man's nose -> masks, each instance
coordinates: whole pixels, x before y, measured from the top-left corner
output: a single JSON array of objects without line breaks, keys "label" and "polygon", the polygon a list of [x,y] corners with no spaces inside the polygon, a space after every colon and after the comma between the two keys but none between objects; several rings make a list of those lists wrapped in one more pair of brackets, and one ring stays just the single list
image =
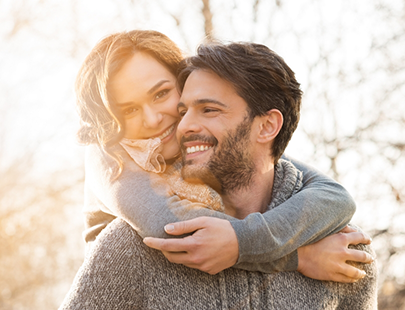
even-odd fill
[{"label": "man's nose", "polygon": [[198,121],[198,117],[193,116],[192,112],[188,111],[182,118],[179,123],[177,129],[179,136],[186,136],[201,131],[201,127]]},{"label": "man's nose", "polygon": [[163,114],[158,111],[155,111],[155,110],[148,106],[146,106],[143,111],[143,126],[146,128],[156,128],[162,120],[163,116],[161,115]]}]

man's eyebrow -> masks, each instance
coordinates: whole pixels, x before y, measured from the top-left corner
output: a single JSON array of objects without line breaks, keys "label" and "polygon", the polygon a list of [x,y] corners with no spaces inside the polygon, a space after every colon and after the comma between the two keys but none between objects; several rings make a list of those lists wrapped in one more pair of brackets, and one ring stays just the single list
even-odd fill
[{"label": "man's eyebrow", "polygon": [[[147,95],[148,93],[149,95],[155,92],[160,87],[164,84],[170,82],[169,80],[161,80],[153,86],[147,91]],[[124,108],[133,104],[135,102],[126,102],[124,103],[116,103],[117,106],[121,108]]]},{"label": "man's eyebrow", "polygon": [[[192,104],[192,106],[196,106],[204,104],[211,103],[218,105],[225,108],[228,108],[228,106],[221,102],[217,100],[209,98],[201,98],[203,99],[198,99],[193,101]],[[187,107],[186,106],[183,102],[179,102],[177,106],[177,108],[183,107]]]},{"label": "man's eyebrow", "polygon": [[181,108],[185,108],[185,104],[183,102],[179,102],[177,105],[177,109]]}]

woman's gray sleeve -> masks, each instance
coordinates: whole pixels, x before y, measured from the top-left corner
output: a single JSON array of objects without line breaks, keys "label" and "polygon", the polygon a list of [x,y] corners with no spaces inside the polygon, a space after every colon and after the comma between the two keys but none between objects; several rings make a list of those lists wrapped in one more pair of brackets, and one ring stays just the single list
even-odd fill
[{"label": "woman's gray sleeve", "polygon": [[257,213],[250,214],[242,221],[231,222],[238,238],[240,255],[236,268],[266,272],[295,270],[298,266],[298,259],[297,248],[318,241],[329,235],[337,232],[347,225],[355,212],[355,203],[349,193],[337,182],[309,166],[284,156],[283,158],[292,162],[297,168],[303,172],[303,186],[301,190],[286,201],[275,208],[263,214]]}]

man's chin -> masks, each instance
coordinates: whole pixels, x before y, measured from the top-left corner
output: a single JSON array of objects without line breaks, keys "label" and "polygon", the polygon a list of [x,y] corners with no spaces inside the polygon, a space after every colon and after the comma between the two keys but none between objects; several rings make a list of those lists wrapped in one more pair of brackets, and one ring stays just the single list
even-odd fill
[{"label": "man's chin", "polygon": [[218,192],[220,191],[221,187],[217,179],[209,169],[204,165],[189,165],[187,164],[183,166],[181,173],[184,180],[190,183],[201,184],[205,184],[209,186]]}]

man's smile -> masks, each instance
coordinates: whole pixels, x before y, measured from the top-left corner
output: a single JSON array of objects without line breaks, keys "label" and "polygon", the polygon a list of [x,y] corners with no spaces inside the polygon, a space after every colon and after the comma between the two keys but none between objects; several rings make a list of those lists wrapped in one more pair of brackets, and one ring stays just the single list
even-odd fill
[{"label": "man's smile", "polygon": [[184,159],[189,159],[193,158],[198,157],[202,155],[208,154],[210,150],[212,150],[218,143],[217,139],[213,137],[208,137],[200,135],[193,135],[187,138],[183,137],[181,139],[181,147]]},{"label": "man's smile", "polygon": [[207,150],[212,148],[212,146],[204,145],[196,145],[198,146],[187,147],[186,149],[186,153],[189,154],[194,154],[192,153],[207,151]]},{"label": "man's smile", "polygon": [[[182,146],[183,152],[183,157],[187,160],[195,159],[198,157],[200,161],[204,161],[210,158],[211,155],[209,154],[211,149],[213,149],[214,145],[198,141],[193,141],[195,142],[189,142]],[[203,159],[206,158],[205,160]]]}]

